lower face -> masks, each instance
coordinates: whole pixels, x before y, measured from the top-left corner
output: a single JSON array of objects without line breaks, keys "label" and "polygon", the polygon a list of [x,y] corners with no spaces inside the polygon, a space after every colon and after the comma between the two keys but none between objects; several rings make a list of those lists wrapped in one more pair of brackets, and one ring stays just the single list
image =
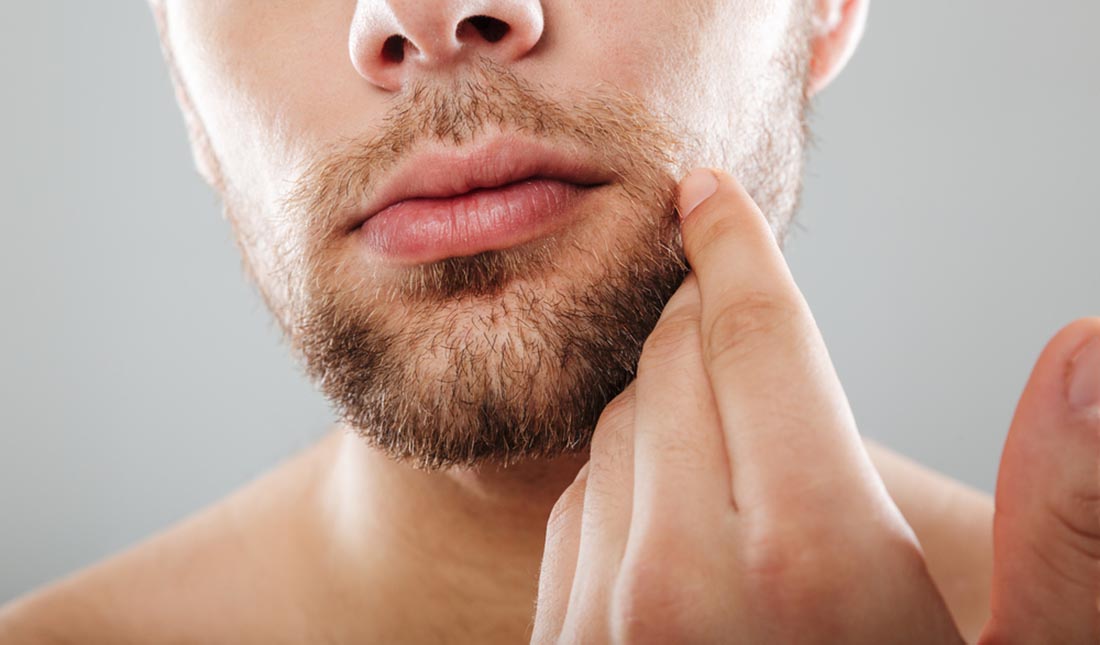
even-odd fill
[{"label": "lower face", "polygon": [[[747,186],[782,238],[798,200],[804,141],[807,23],[800,0],[646,0],[624,12],[617,1],[544,2],[546,45],[513,62],[472,59],[446,75],[414,79],[397,91],[383,92],[360,77],[348,57],[348,35],[356,5],[342,0],[275,3],[234,0],[223,2],[167,3],[164,14],[167,39],[202,166],[223,197],[249,272],[311,377],[350,427],[393,457],[427,468],[511,463],[586,449],[602,408],[632,380],[643,341],[686,272],[674,214],[675,180],[692,166],[726,167]],[[482,150],[483,142],[504,140],[550,146],[597,169],[601,180],[581,186],[538,180],[449,200],[399,204],[364,222],[356,216],[378,197],[378,185],[426,150],[460,153]],[[447,175],[442,160],[423,172]],[[452,230],[457,216],[465,233]]]}]

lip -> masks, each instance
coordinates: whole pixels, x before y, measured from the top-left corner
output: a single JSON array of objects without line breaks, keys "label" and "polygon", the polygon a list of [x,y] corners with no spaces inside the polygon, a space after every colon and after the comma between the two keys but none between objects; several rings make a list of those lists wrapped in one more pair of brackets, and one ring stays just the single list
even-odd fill
[{"label": "lip", "polygon": [[540,237],[563,225],[578,200],[593,189],[610,183],[616,176],[593,160],[584,150],[557,146],[516,136],[501,136],[467,148],[429,149],[408,157],[376,188],[368,202],[352,217],[348,228],[361,234],[377,252],[403,263],[418,263],[497,248],[505,248]]}]

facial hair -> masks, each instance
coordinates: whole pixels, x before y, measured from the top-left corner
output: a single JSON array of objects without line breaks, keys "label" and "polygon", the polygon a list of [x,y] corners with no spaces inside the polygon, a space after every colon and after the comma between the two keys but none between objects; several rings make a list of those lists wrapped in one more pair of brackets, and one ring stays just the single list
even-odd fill
[{"label": "facial hair", "polygon": [[[238,233],[246,264],[307,373],[333,405],[344,424],[389,457],[426,469],[504,465],[586,450],[603,408],[633,379],[642,346],[665,305],[689,270],[683,255],[675,206],[675,179],[685,160],[702,158],[706,145],[647,108],[641,99],[611,87],[595,87],[561,99],[484,58],[447,86],[420,82],[398,96],[375,137],[342,142],[319,153],[300,173],[281,210],[285,233],[280,237]],[[457,146],[499,132],[518,133],[584,149],[618,177],[597,211],[584,213],[576,229],[515,247],[396,269],[348,262],[348,231],[340,228],[338,215],[368,196],[382,177],[421,143],[434,142]],[[769,217],[780,239],[797,203],[805,137],[805,54],[801,50],[781,67],[790,75],[788,87],[766,111],[768,119],[756,125],[750,153],[735,161],[735,171]],[[594,244],[596,230],[613,231]]]}]

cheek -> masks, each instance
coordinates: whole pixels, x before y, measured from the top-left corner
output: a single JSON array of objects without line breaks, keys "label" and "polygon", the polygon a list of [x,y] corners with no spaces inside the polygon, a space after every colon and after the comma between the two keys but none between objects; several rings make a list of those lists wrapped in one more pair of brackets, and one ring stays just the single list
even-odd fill
[{"label": "cheek", "polygon": [[720,163],[723,157],[737,156],[739,134],[743,138],[756,112],[763,108],[765,79],[776,75],[775,61],[784,52],[797,0],[683,0],[651,2],[578,2],[572,19],[565,15],[560,22],[575,30],[557,37],[565,40],[580,33],[584,36],[555,54],[568,59],[563,67],[586,74],[585,82],[611,84],[642,97],[656,112],[671,117],[688,135],[699,139],[706,149],[697,152],[709,159],[687,159],[684,164]]},{"label": "cheek", "polygon": [[364,126],[381,117],[381,98],[356,73],[349,61],[347,38],[354,4],[337,2],[319,3],[230,0],[218,2],[171,2],[168,17],[169,34],[178,65],[197,114],[207,132],[222,171],[232,189],[270,207],[282,198],[289,182],[320,143],[361,134]]}]

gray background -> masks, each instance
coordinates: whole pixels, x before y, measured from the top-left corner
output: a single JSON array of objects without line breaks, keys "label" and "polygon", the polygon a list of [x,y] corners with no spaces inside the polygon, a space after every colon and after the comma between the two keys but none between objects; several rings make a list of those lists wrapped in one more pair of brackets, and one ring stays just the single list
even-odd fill
[{"label": "gray background", "polygon": [[[238,259],[215,198],[195,175],[150,18],[143,1],[9,2],[1,10],[3,223],[0,250],[0,602],[126,546],[220,497],[321,435],[329,421],[328,408],[296,372],[262,306],[241,278]],[[874,2],[866,41],[844,76],[817,102],[813,150],[801,222],[788,247],[792,265],[822,327],[864,433],[968,483],[992,491],[1001,446],[1016,400],[1041,346],[1061,325],[1080,315],[1100,314],[1096,156],[1100,146],[1100,85],[1096,77],[1100,3],[925,0],[918,2]]]}]

